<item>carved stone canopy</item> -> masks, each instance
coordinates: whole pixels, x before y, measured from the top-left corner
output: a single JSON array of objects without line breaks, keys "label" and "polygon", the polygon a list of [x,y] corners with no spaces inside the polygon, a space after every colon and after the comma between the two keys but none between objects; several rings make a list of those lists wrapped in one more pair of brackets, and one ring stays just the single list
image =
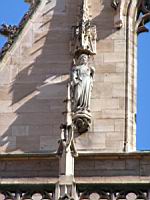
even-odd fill
[{"label": "carved stone canopy", "polygon": [[96,26],[92,24],[91,23],[89,16],[88,0],[82,0],[82,2],[80,10],[80,19],[77,23],[77,25],[72,27],[72,47],[71,52],[74,56],[75,57],[79,57],[81,54],[94,55],[96,54],[96,38],[97,40]]}]

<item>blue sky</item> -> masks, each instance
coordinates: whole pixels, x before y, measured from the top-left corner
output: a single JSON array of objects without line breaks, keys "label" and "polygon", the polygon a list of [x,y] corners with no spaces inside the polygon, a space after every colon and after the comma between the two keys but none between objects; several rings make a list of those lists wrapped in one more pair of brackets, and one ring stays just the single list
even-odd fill
[{"label": "blue sky", "polygon": [[[138,88],[137,97],[138,95],[137,102],[137,149],[142,150],[150,150],[150,98],[150,33],[145,33],[138,36]],[[0,11],[0,24],[4,23],[11,24],[18,24],[20,20],[23,15],[28,9],[29,6],[22,0],[4,0],[1,2]],[[3,45],[6,40],[5,38],[1,37],[0,38],[0,47]],[[149,26],[150,29],[150,23],[148,26]]]},{"label": "blue sky", "polygon": [[[150,32],[148,33],[143,33],[139,35],[138,40],[138,84],[137,97],[138,95],[137,102],[137,148],[140,149],[145,149],[150,150]],[[150,23],[146,26],[149,27],[149,31],[150,29]]]},{"label": "blue sky", "polygon": [[[28,10],[29,6],[27,3],[24,3],[24,0],[2,0],[0,8],[0,25],[4,23],[13,25],[14,24],[18,24],[24,13]],[[0,37],[0,48],[2,45],[6,40],[4,37]]]}]

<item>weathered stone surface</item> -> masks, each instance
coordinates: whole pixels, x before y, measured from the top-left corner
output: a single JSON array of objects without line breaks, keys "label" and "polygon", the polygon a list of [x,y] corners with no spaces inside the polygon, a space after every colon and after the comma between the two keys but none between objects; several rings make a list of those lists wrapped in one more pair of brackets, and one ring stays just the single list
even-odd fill
[{"label": "weathered stone surface", "polygon": [[105,133],[98,132],[96,133],[88,132],[90,133],[81,134],[83,135],[78,136],[75,140],[76,147],[80,150],[88,150],[88,149],[92,150],[105,149]]},{"label": "weathered stone surface", "polygon": [[[79,7],[81,1],[72,1],[58,0],[48,2],[43,0],[33,17],[29,21],[20,35],[15,44],[0,65],[0,106],[0,134],[2,138],[6,138],[5,146],[13,146],[15,152],[34,152],[53,151],[57,149],[57,140],[59,139],[60,131],[59,127],[64,121],[64,117],[61,113],[65,111],[65,104],[62,102],[66,99],[67,89],[66,85],[69,79],[72,63],[72,56],[70,53],[71,46],[72,26],[76,25],[80,10]],[[127,91],[127,85],[129,86],[128,91],[130,100],[129,112],[133,112],[133,101],[132,97],[136,95],[133,89],[134,76],[133,75],[135,58],[131,54],[129,61],[129,84],[126,83],[127,78],[126,41],[126,24],[119,30],[114,29],[114,13],[110,1],[94,0],[89,0],[89,12],[92,25],[96,25],[97,29],[97,55],[90,59],[90,66],[95,66],[95,76],[93,82],[93,86],[91,102],[92,123],[89,132],[84,135],[76,135],[76,144],[80,150],[93,150],[95,149],[106,152],[123,151],[124,145],[125,126]],[[132,150],[135,145],[135,134],[132,132],[128,143]],[[129,48],[129,55],[133,45],[136,49],[136,42],[131,36],[129,40],[132,44]],[[131,130],[135,130],[133,117],[129,117]],[[13,141],[11,137],[16,137]],[[14,144],[16,139],[16,148]]]},{"label": "weathered stone surface", "polygon": [[[100,155],[99,159],[97,156],[93,157],[88,156],[79,158],[76,161],[75,167],[75,171],[76,177],[80,177],[82,179],[81,177],[93,177],[95,178],[92,179],[96,181],[95,177],[100,177],[99,178],[99,182],[101,179],[105,182],[106,181],[106,177],[109,177],[108,182],[110,183],[111,182],[111,178],[110,177],[117,178],[118,182],[123,178],[125,182],[129,182],[131,178],[135,183],[142,181],[147,180],[148,176],[150,176],[150,163],[149,154],[147,154],[147,157],[143,158],[139,155],[141,154],[135,153],[135,155],[123,154],[102,154],[104,155],[98,154]],[[104,178],[105,180],[102,179]]]},{"label": "weathered stone surface", "polygon": [[0,163],[1,172],[0,173],[1,178],[18,178],[18,180],[21,180],[23,178],[27,178],[32,177],[30,178],[39,177],[57,177],[58,171],[58,160],[56,159],[49,160],[47,159],[42,160],[38,159],[36,160],[32,159],[28,160],[17,160],[13,159],[15,160],[9,160],[5,161],[1,160]]}]

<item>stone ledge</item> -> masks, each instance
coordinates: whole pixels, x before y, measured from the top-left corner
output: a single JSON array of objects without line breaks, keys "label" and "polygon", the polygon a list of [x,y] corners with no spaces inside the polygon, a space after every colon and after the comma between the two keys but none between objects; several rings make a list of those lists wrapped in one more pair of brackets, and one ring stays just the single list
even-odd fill
[{"label": "stone ledge", "polygon": [[[76,176],[75,181],[77,185],[82,184],[150,184],[150,176],[144,177],[127,176],[126,177],[122,176],[123,177],[77,177]],[[27,184],[28,185],[32,185],[32,184],[36,185],[43,184],[41,185],[48,184],[53,184],[53,185],[57,183],[59,179],[57,178],[10,178],[2,179],[1,177],[0,182],[0,184],[7,185],[12,185],[10,184],[16,185],[20,184],[19,185],[23,184],[23,185]]]},{"label": "stone ledge", "polygon": [[7,185],[11,185],[11,184],[16,185],[20,184],[19,185],[23,184],[23,185],[27,184],[28,185],[32,185],[32,184],[36,185],[43,184],[41,185],[48,184],[56,184],[58,180],[57,178],[1,178],[0,180],[0,184]]},{"label": "stone ledge", "polygon": [[20,153],[16,154],[12,153],[14,154],[6,154],[8,153],[4,154],[0,154],[0,160],[14,160],[12,161],[19,160],[38,160],[36,159],[40,160],[38,159],[43,160],[43,159],[45,160],[50,159],[48,160],[55,159],[56,159],[56,152],[53,152],[49,153],[28,153],[18,154]]},{"label": "stone ledge", "polygon": [[131,176],[121,176],[123,177],[117,176],[119,177],[76,177],[75,180],[76,184],[149,184],[150,182],[150,176],[145,177]]},{"label": "stone ledge", "polygon": [[146,158],[150,159],[150,151],[143,151],[131,152],[127,153],[123,152],[113,153],[114,152],[104,153],[100,151],[88,151],[84,150],[86,151],[78,151],[79,158],[84,157],[82,158],[87,157],[89,158],[87,159],[92,159],[96,158],[101,159],[119,159],[134,158],[139,158],[137,159],[143,158],[145,159]]}]

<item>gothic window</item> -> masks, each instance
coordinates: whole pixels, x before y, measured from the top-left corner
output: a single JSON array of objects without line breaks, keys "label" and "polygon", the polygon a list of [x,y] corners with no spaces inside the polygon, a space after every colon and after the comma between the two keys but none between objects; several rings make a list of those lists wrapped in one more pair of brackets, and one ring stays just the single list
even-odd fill
[{"label": "gothic window", "polygon": [[137,33],[139,34],[138,39],[138,68],[137,75],[138,73],[137,96],[137,149],[142,149],[146,150],[150,149],[149,136],[149,132],[150,130],[148,125],[149,123],[149,119],[148,121],[150,109],[149,102],[150,102],[149,89],[150,81],[149,76],[150,72],[149,65],[149,50],[150,38],[150,34],[141,34],[139,33],[148,32],[150,29],[150,23],[148,23],[150,20],[150,2],[149,0],[145,0],[143,1],[139,1],[139,9],[137,15]]}]

